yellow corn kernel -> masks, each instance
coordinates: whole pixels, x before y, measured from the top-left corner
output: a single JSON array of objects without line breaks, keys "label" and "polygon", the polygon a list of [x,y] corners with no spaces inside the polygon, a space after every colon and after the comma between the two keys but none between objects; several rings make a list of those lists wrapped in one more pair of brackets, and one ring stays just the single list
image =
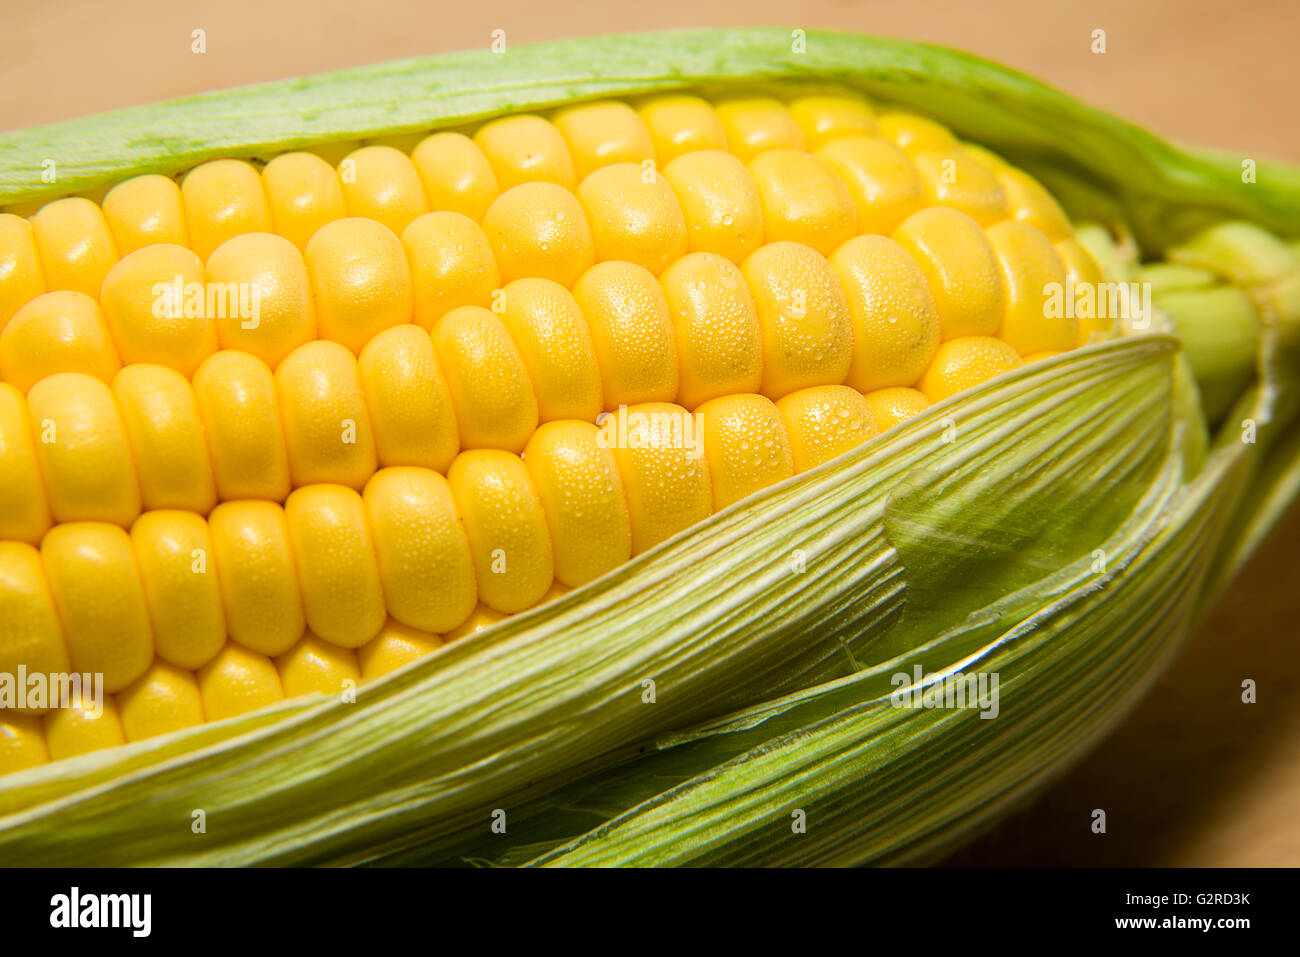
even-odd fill
[{"label": "yellow corn kernel", "polygon": [[945,127],[924,117],[901,111],[890,111],[878,116],[878,126],[881,134],[894,142],[911,156],[926,152],[950,152],[960,148],[960,144]]},{"label": "yellow corn kernel", "polygon": [[709,253],[691,253],[675,262],[660,277],[674,325],[679,364],[679,391],[677,401],[691,410],[711,398],[734,393],[759,391],[762,380],[763,337],[756,307],[743,273],[736,265],[721,256]]},{"label": "yellow corn kernel", "polygon": [[570,191],[552,183],[538,182],[522,184],[506,190],[492,203],[484,217],[483,229],[500,271],[501,283],[528,277],[547,278],[569,287],[581,273],[595,262],[595,245],[592,231],[578,198]]},{"label": "yellow corn kernel", "polygon": [[525,610],[537,602],[554,581],[553,549],[542,505],[522,460],[517,455],[497,450],[463,451],[451,467],[447,478],[470,543],[480,601],[498,611],[509,613]]},{"label": "yellow corn kernel", "polygon": [[274,231],[288,240],[300,251],[304,251],[311,236],[324,225],[347,215],[342,189],[334,166],[314,153],[301,151],[282,154],[272,159],[261,172]]},{"label": "yellow corn kernel", "polygon": [[191,247],[203,261],[224,241],[243,232],[272,232],[272,221],[261,178],[255,168],[246,161],[234,159],[221,159],[203,163],[185,175],[180,184]]},{"label": "yellow corn kernel", "polygon": [[275,662],[286,697],[294,697],[313,693],[338,694],[354,690],[362,678],[356,652],[325,641],[308,632],[292,649],[277,658]]},{"label": "yellow corn kernel", "polygon": [[745,260],[741,268],[753,296],[762,331],[762,393],[774,399],[806,387],[843,382],[848,373],[854,350],[852,319],[843,288],[830,262],[815,250],[796,242],[776,242],[765,245]]},{"label": "yellow corn kernel", "polygon": [[135,741],[199,725],[205,721],[201,695],[197,679],[193,673],[161,660],[156,660],[143,676],[115,696],[126,741]]},{"label": "yellow corn kernel", "polygon": [[273,375],[268,366],[256,357],[236,351],[221,351],[208,358],[194,374],[193,385],[209,453],[218,497],[222,500],[245,499],[284,500],[290,489],[289,463]]},{"label": "yellow corn kernel", "polygon": [[889,387],[868,392],[865,396],[872,408],[879,430],[883,432],[924,411],[932,404],[923,394],[915,389],[906,387]]},{"label": "yellow corn kernel", "polygon": [[498,315],[520,352],[537,400],[539,421],[574,418],[591,421],[603,409],[600,374],[584,315],[570,292],[559,284],[547,279],[530,278],[516,280],[505,287]]},{"label": "yellow corn kernel", "polygon": [[235,641],[264,655],[273,656],[283,653],[297,641],[307,627],[295,560],[290,542],[288,524],[283,510],[278,504],[262,501],[226,502],[214,509],[209,518],[213,565],[221,594],[229,636]]},{"label": "yellow corn kernel", "polygon": [[216,310],[215,291],[205,285],[205,275],[199,258],[190,250],[176,245],[161,244],[139,248],[116,263],[104,278],[100,302],[105,321],[124,363],[152,362],[174,369],[189,379],[200,363],[218,349],[217,333],[208,311],[208,298]]},{"label": "yellow corn kernel", "polygon": [[826,255],[855,234],[857,217],[855,201],[845,185],[826,164],[810,154],[795,150],[775,149],[762,153],[748,166],[760,193],[767,242],[790,241],[802,243]]},{"label": "yellow corn kernel", "polygon": [[155,650],[159,658],[190,671],[199,668],[219,652],[226,638],[226,625],[208,526],[203,518],[190,512],[159,510],[143,514],[132,527],[131,540],[151,621]]},{"label": "yellow corn kernel", "polygon": [[11,384],[0,382],[0,540],[20,541],[37,545],[53,521],[38,461],[34,435],[27,406],[19,392]]},{"label": "yellow corn kernel", "polygon": [[948,340],[941,345],[931,365],[920,382],[919,389],[932,403],[940,401],[1018,367],[1021,361],[1019,355],[1012,346],[998,338],[983,336],[971,336]]},{"label": "yellow corn kernel", "polygon": [[480,221],[500,191],[496,177],[486,156],[475,142],[463,134],[455,132],[439,132],[425,138],[412,150],[411,159],[419,175],[429,210],[459,213],[476,222]]},{"label": "yellow corn kernel", "polygon": [[777,100],[769,97],[754,96],[733,98],[722,102],[715,109],[725,132],[728,150],[747,164],[765,150],[784,148],[805,151],[806,146],[799,124],[787,108]]},{"label": "yellow corn kernel", "polygon": [[578,587],[621,565],[631,557],[631,520],[612,450],[601,442],[602,431],[595,425],[584,421],[558,421],[542,425],[527,444],[523,459],[542,504],[554,552],[555,579],[570,587]]},{"label": "yellow corn kernel", "polygon": [[638,164],[647,159],[653,161],[656,155],[650,133],[641,117],[627,104],[615,101],[602,101],[578,104],[558,110],[551,120],[565,140],[575,166],[576,178],[580,181],[596,169],[614,163],[629,162]]},{"label": "yellow corn kernel", "polygon": [[991,245],[983,229],[967,214],[949,207],[932,207],[913,214],[892,235],[915,259],[925,275],[938,309],[942,342],[958,337],[995,335],[1002,321],[1004,302],[1000,270]]},{"label": "yellow corn kernel", "polygon": [[1072,239],[1073,231],[1069,221],[1064,212],[1053,196],[1032,177],[1020,170],[1009,167],[996,171],[996,177],[1005,195],[1008,209],[1015,219],[1035,227],[1054,242]]},{"label": "yellow corn kernel", "polygon": [[108,386],[94,378],[77,373],[60,373],[38,382],[28,393],[27,403],[36,439],[36,448],[53,515],[57,522],[92,520],[111,522],[126,528],[141,510],[140,488],[124,426]]},{"label": "yellow corn kernel", "polygon": [[356,358],[338,343],[319,340],[303,345],[288,355],[275,372],[276,395],[283,423],[290,473],[294,486],[331,482],[359,490],[378,467],[374,435],[359,376]]},{"label": "yellow corn kernel", "polygon": [[648,129],[659,165],[665,166],[681,155],[698,150],[726,150],[726,133],[712,105],[700,97],[682,94],[670,94],[650,98],[639,106],[638,113]]},{"label": "yellow corn kernel", "polygon": [[[1090,252],[1076,240],[1068,239],[1056,243],[1055,248],[1062,261],[1067,273],[1067,281],[1075,290],[1077,302],[1085,295],[1091,296],[1093,302],[1104,290],[1105,275]],[[1107,309],[1107,316],[1078,316],[1076,346],[1086,345],[1095,335],[1104,338],[1113,328],[1114,320]],[[1094,314],[1103,310],[1093,309]]]},{"label": "yellow corn kernel", "polygon": [[75,290],[98,300],[102,282],[119,255],[100,207],[82,197],[69,197],[46,204],[30,219],[42,268],[46,290]]},{"label": "yellow corn kernel", "polygon": [[437,650],[442,644],[438,636],[402,624],[390,618],[376,637],[356,651],[362,679],[366,681],[381,677]]},{"label": "yellow corn kernel", "polygon": [[1061,310],[1062,315],[1053,317],[1047,307],[1047,289],[1064,290],[1067,279],[1065,268],[1050,241],[1034,227],[1022,222],[1002,222],[988,230],[988,237],[1002,271],[1006,309],[998,335],[1023,356],[1044,351],[1063,351],[1074,347],[1078,336],[1077,321],[1069,310]]},{"label": "yellow corn kernel", "polygon": [[103,198],[102,211],[119,252],[123,256],[146,245],[161,244],[188,245],[189,239],[181,192],[174,180],[162,175],[148,174],[130,178],[116,185]]},{"label": "yellow corn kernel", "polygon": [[43,538],[40,551],[51,592],[62,625],[73,671],[103,674],[104,689],[111,693],[121,690],[143,674],[153,660],[154,652],[146,602],[128,534],[117,526],[94,522],[70,522],[57,525]]},{"label": "yellow corn kernel", "polygon": [[435,325],[431,338],[440,367],[446,378],[456,416],[461,447],[466,449],[495,448],[519,452],[538,425],[538,403],[521,353],[500,319],[486,308],[468,306],[449,311]]},{"label": "yellow corn kernel", "polygon": [[11,383],[23,393],[42,378],[61,372],[80,372],[108,382],[122,365],[97,302],[80,292],[58,291],[38,295],[16,311],[0,333],[0,380]]},{"label": "yellow corn kernel", "polygon": [[795,471],[801,473],[816,467],[861,444],[877,434],[878,430],[872,407],[857,390],[842,385],[825,385],[802,390],[783,397],[776,403],[785,424],[792,451]]},{"label": "yellow corn kernel", "polygon": [[249,650],[234,642],[227,642],[220,653],[197,673],[197,679],[201,695],[204,714],[209,722],[215,722],[261,708],[279,701],[285,697],[278,673],[272,660],[264,654]]},{"label": "yellow corn kernel", "polygon": [[[0,638],[0,677],[6,676],[17,685],[19,667],[24,666],[28,674],[58,675],[70,672],[70,662],[61,627],[39,552],[27,543],[0,540],[0,622],[5,623]],[[0,716],[13,704],[4,704],[0,695]],[[32,707],[30,700],[26,712],[42,711],[45,707]]]},{"label": "yellow corn kernel", "polygon": [[697,411],[703,436],[704,448],[712,481],[713,509],[720,510],[760,490],[794,475],[793,454],[782,417],[775,403],[763,395],[739,394],[717,398],[704,403]]},{"label": "yellow corn kernel", "polygon": [[536,115],[520,114],[491,121],[477,131],[473,139],[487,158],[502,193],[522,183],[539,181],[550,182],[571,191],[576,187],[577,179],[573,160],[563,136],[550,122]]},{"label": "yellow corn kernel", "polygon": [[6,711],[0,713],[0,776],[46,763],[50,760],[45,740],[43,719],[39,717]]},{"label": "yellow corn kernel", "polygon": [[617,163],[597,170],[583,180],[576,191],[591,228],[597,259],[602,260],[623,260],[641,265],[657,275],[670,263],[688,251],[686,225],[683,211],[669,183],[654,170],[630,163]]},{"label": "yellow corn kernel", "polygon": [[891,386],[910,386],[919,380],[931,362],[940,342],[940,323],[935,301],[919,266],[902,246],[884,235],[862,235],[847,242],[829,257],[847,295],[853,326],[853,360],[845,383],[863,393]]},{"label": "yellow corn kernel", "polygon": [[983,166],[957,148],[946,152],[926,152],[914,154],[913,161],[925,184],[928,199],[932,205],[950,206],[967,214],[984,226],[990,226],[1006,218],[1008,211],[1006,197],[997,178]]},{"label": "yellow corn kernel", "polygon": [[72,706],[57,709],[45,715],[44,724],[45,737],[51,760],[56,761],[123,744],[126,739],[116,702],[112,697],[106,696],[96,704],[88,693]]},{"label": "yellow corn kernel", "polygon": [[585,318],[600,371],[605,409],[648,401],[672,401],[679,390],[675,338],[672,321],[662,287],[649,270],[631,263],[610,261],[597,264],[583,274],[574,285],[573,295]]},{"label": "yellow corn kernel", "polygon": [[114,378],[111,389],[128,438],[139,481],[143,508],[148,509],[183,509],[206,515],[217,501],[212,468],[197,405],[190,384],[178,373],[159,365],[138,364],[125,367]]},{"label": "yellow corn kernel", "polygon": [[373,429],[378,462],[384,466],[410,465],[445,471],[459,450],[459,436],[449,388],[437,361],[429,334],[410,324],[389,328],[374,337],[362,350],[357,362],[358,373]]},{"label": "yellow corn kernel", "polygon": [[339,164],[339,177],[348,214],[352,217],[364,217],[378,221],[399,236],[411,221],[428,210],[419,175],[410,158],[404,153],[390,146],[369,145],[352,152]]},{"label": "yellow corn kernel", "polygon": [[697,416],[672,403],[645,403],[621,409],[603,420],[600,441],[604,447],[612,447],[626,498],[631,522],[632,555],[638,555],[712,514],[711,479]]},{"label": "yellow corn kernel", "polygon": [[507,619],[510,615],[495,610],[483,604],[479,604],[471,615],[458,627],[442,636],[443,644],[449,644],[462,639]]},{"label": "yellow corn kernel", "polygon": [[842,180],[853,199],[857,214],[856,232],[888,234],[898,227],[906,218],[926,206],[925,185],[919,173],[906,153],[893,142],[882,137],[864,136],[850,136],[830,141],[815,154]]},{"label": "yellow corn kernel", "polygon": [[26,303],[46,291],[45,281],[33,229],[28,221],[14,214],[0,214],[0,331],[4,328],[10,318]]},{"label": "yellow corn kernel", "polygon": [[[247,233],[228,240],[215,250],[204,265],[210,288],[227,290],[224,297],[216,299],[220,310],[210,318],[215,324],[220,348],[241,350],[256,356],[273,368],[294,348],[316,338],[317,326],[310,281],[302,255],[288,239],[269,233]],[[232,308],[237,299],[240,308]]]},{"label": "yellow corn kernel", "polygon": [[389,614],[400,623],[432,632],[442,632],[458,626],[472,611],[477,601],[477,588],[470,545],[447,480],[435,472],[420,468],[400,467],[379,470],[367,484],[362,497],[373,534],[380,577]]},{"label": "yellow corn kernel", "polygon": [[348,648],[357,648],[375,636],[387,616],[372,534],[360,494],[341,485],[314,485],[295,490],[286,501],[285,510],[308,626],[323,639]]},{"label": "yellow corn kernel", "polygon": [[719,150],[703,150],[678,156],[663,171],[679,200],[687,227],[689,251],[716,253],[738,263],[761,245],[764,239],[764,221],[762,199],[750,171],[732,154]]},{"label": "yellow corn kernel", "polygon": [[875,114],[871,107],[863,98],[847,93],[831,94],[812,94],[799,97],[789,103],[788,108],[802,132],[806,148],[810,151],[816,151],[833,140],[847,136],[876,134],[878,129]]},{"label": "yellow corn kernel", "polygon": [[313,291],[320,338],[340,342],[355,354],[376,334],[386,328],[412,321],[414,308],[411,276],[401,241],[390,229],[372,219],[349,217],[325,224],[307,243],[304,255]]},{"label": "yellow corn kernel", "polygon": [[465,305],[489,307],[493,293],[501,284],[500,272],[487,237],[476,222],[457,212],[441,211],[425,214],[412,221],[403,233],[401,239],[410,268],[414,291],[414,321],[427,331],[447,311]]},{"label": "yellow corn kernel", "polygon": [[[1006,171],[1014,171],[1014,167],[1012,167],[997,154],[977,144],[963,141],[960,145],[967,154],[997,176],[1002,183],[1002,173]],[[1007,187],[1003,182],[1005,192]]]}]

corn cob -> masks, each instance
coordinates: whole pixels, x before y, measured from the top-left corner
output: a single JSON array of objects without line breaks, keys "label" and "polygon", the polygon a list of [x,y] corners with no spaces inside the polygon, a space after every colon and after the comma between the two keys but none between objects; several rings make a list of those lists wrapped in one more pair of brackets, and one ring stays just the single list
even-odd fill
[{"label": "corn cob", "polygon": [[[0,338],[0,374],[26,398],[7,392],[9,444],[20,448],[33,420],[53,427],[20,456],[39,460],[45,488],[16,487],[4,537],[40,546],[47,587],[24,611],[40,623],[9,667],[58,657],[79,672],[103,672],[106,688],[155,718],[127,720],[130,738],[361,679],[357,651],[383,639],[384,622],[415,629],[429,648],[470,621],[477,607],[504,616],[537,605],[554,585],[579,587],[728,505],[851,449],[907,414],[946,396],[1020,364],[998,331],[1034,345],[1074,346],[1073,324],[1053,338],[1031,318],[1039,279],[1065,281],[1065,264],[1031,219],[1073,238],[1056,203],[1027,177],[1013,207],[992,172],[933,127],[929,138],[961,158],[963,190],[933,183],[945,157],[931,149],[914,166],[904,125],[892,141],[879,137],[873,109],[859,96],[825,94],[778,100],[650,100],[638,111],[614,101],[489,122],[472,139],[436,132],[407,155],[385,145],[350,152],[333,172],[312,153],[284,154],[264,166],[214,160],[186,175],[178,189],[150,175],[109,190],[102,218],[126,254],[104,274],[100,304],[80,292],[44,292],[18,308]],[[234,315],[206,317],[206,301],[154,324],[153,289],[175,275],[181,285],[256,283],[271,306],[246,330]],[[658,175],[657,141],[680,144]],[[609,411],[612,443],[594,423]],[[694,455],[689,411],[700,411]],[[895,239],[872,232],[890,217]],[[102,589],[72,587],[101,574]],[[425,188],[447,208],[429,209]]]},{"label": "corn cob", "polygon": [[[608,101],[489,121],[471,136],[438,131],[405,155],[391,143],[287,154],[261,168],[235,159],[200,165],[176,185],[158,176],[105,198],[102,231],[86,206],[65,204],[29,227],[2,220],[0,307],[86,286],[144,250],[203,278],[232,242],[222,277],[248,275],[270,260],[287,307],[273,337],[225,338],[249,330],[151,329],[126,322],[139,300],[141,256],[99,295],[106,333],[65,361],[56,349],[22,347],[53,358],[4,393],[9,431],[0,433],[5,496],[22,505],[9,600],[32,623],[91,618],[95,600],[119,602],[119,633],[136,626],[136,642],[26,641],[21,661],[97,654],[122,677],[145,666],[94,726],[77,714],[16,717],[7,736],[23,765],[175,727],[237,714],[303,690],[332,690],[433,649],[436,638],[406,622],[445,616],[444,641],[462,637],[616,566],[712,513],[830,459],[952,394],[1090,340],[1094,329],[1034,319],[1032,290],[1043,281],[1083,282],[1103,275],[1047,191],[1000,159],[912,112],[879,111],[857,96],[801,94],[786,100],[761,93],[711,101],[678,93],[630,105]],[[35,448],[35,412],[75,407],[85,388],[91,470],[106,475],[105,516],[56,514],[55,504],[101,508],[59,452]],[[671,441],[597,444],[593,414],[605,409],[615,435],[641,413],[645,432]],[[701,413],[703,457],[689,460],[673,447],[672,430],[692,410]],[[174,572],[208,541],[217,571],[201,584]],[[198,433],[207,444],[212,481],[175,471],[200,456],[177,452]],[[307,320],[298,263],[273,233],[301,252],[314,302]],[[370,416],[355,442],[335,441],[340,423]],[[74,572],[107,583],[86,596],[69,593]],[[159,438],[148,433],[153,395],[168,413]],[[85,236],[82,284],[69,235]],[[446,588],[430,588],[420,569],[446,574]],[[95,423],[114,424],[125,442],[106,441]],[[53,473],[18,465],[53,460]]]},{"label": "corn cob", "polygon": [[[733,150],[678,151],[660,177],[632,161],[654,162],[653,136],[629,106],[606,102],[560,112],[556,127],[537,116],[490,122],[473,140],[437,133],[415,149],[413,161],[386,146],[358,149],[327,175],[313,154],[288,154],[268,163],[262,175],[271,210],[285,208],[283,232],[304,247],[249,228],[268,225],[253,167],[222,160],[194,170],[178,193],[151,176],[119,185],[106,196],[108,230],[129,253],[105,272],[99,306],[77,291],[49,291],[18,307],[0,335],[0,376],[24,392],[58,372],[77,372],[113,385],[113,403],[89,380],[38,389],[39,422],[96,433],[101,451],[118,453],[101,489],[73,492],[61,473],[87,473],[85,453],[45,454],[48,507],[55,520],[105,520],[127,525],[141,509],[186,507],[205,514],[216,500],[256,497],[282,501],[293,488],[320,481],[360,488],[378,466],[417,465],[445,472],[459,448],[522,449],[539,422],[584,418],[637,401],[677,401],[691,410],[711,398],[752,390],[776,399],[799,388],[845,382],[862,391],[916,385],[942,339],[1007,332],[1026,355],[1069,346],[1074,320],[1028,340],[1039,280],[1064,281],[1067,266],[1095,278],[1087,253],[1073,245],[1058,206],[1021,173],[1014,207],[991,172],[963,155],[964,201],[1021,221],[988,233],[947,205],[926,212],[921,177],[901,148],[876,135],[866,101],[842,95],[726,103],[716,129],[731,130]],[[45,285],[33,246],[42,226],[6,220],[9,302]],[[268,305],[251,330],[235,314],[210,316],[181,289],[255,285]],[[644,105],[662,139],[688,140],[714,114],[702,100],[683,118],[669,99]],[[420,183],[437,173],[473,184],[474,203],[443,200],[482,216],[484,229],[454,207],[427,213]],[[745,141],[802,144],[791,131],[813,138],[832,161],[785,147],[756,154],[747,168]],[[0,534],[38,542],[40,505],[15,514]],[[127,373],[134,386],[115,379],[123,361],[167,367]],[[1060,238],[1061,257],[1027,221],[1042,223]],[[378,336],[413,320],[431,333],[433,349],[411,329]],[[155,289],[176,281],[160,322]],[[452,144],[457,176],[435,164]],[[568,190],[575,163],[587,173],[576,195]],[[169,478],[162,473],[183,461],[190,474]],[[896,230],[898,243],[870,234],[882,227]],[[196,232],[195,252],[177,245]],[[517,184],[493,196],[497,180]]]}]

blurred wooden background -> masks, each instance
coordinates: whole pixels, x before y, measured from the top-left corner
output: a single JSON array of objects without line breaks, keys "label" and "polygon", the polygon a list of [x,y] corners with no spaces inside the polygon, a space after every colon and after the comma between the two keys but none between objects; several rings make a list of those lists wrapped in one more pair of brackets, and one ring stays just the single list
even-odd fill
[{"label": "blurred wooden background", "polygon": [[[1138,5],[1127,0],[907,0],[670,0],[592,4],[586,0],[479,0],[470,4],[403,0],[170,0],[64,0],[56,4],[7,4],[0,39],[0,131],[206,90],[442,51],[486,46],[494,29],[504,29],[511,45],[566,36],[693,26],[768,25],[833,28],[906,37],[962,47],[1024,70],[1175,140],[1300,161],[1294,51],[1300,16],[1296,0],[1146,0]],[[959,865],[1300,865],[1300,587],[1300,511],[1258,556],[1161,682],[1125,724],[1038,800],[952,858]],[[1240,704],[1240,682],[1249,676],[1259,682],[1259,704]],[[1090,812],[1107,809],[1109,834],[1090,834]],[[192,30],[206,30],[207,53],[191,53]],[[1093,29],[1106,30],[1107,53],[1089,50]]]}]

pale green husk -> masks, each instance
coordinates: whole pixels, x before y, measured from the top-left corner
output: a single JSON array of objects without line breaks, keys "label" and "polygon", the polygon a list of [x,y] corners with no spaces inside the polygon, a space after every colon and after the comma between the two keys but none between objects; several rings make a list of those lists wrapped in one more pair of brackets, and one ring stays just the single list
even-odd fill
[{"label": "pale green husk", "polygon": [[[0,778],[0,861],[12,864],[488,863],[513,865],[898,863],[930,859],[1023,796],[1116,722],[1300,490],[1300,445],[1295,430],[1300,271],[1294,252],[1258,227],[1292,236],[1300,209],[1300,170],[1261,163],[1258,184],[1243,186],[1234,160],[1185,153],[1022,76],[953,51],[843,34],[808,33],[806,53],[792,52],[790,30],[727,30],[604,38],[415,61],[207,96],[0,136],[0,203],[45,195],[38,158],[57,155],[66,192],[147,170],[174,171],[215,155],[262,155],[303,143],[441,126],[571,99],[760,79],[846,82],[932,115],[1053,182],[1076,213],[1101,214],[1183,265],[1159,278],[1169,330],[1082,349],[1017,371],[943,403],[854,452],[731,508],[593,584],[362,688],[356,703],[319,699]],[[893,707],[894,674],[993,671],[1001,677],[1000,712]],[[1213,366],[1216,296],[1261,320],[1248,374]],[[1212,392],[1218,427],[1210,443],[1192,369]],[[1229,217],[1253,224],[1196,232]]]}]

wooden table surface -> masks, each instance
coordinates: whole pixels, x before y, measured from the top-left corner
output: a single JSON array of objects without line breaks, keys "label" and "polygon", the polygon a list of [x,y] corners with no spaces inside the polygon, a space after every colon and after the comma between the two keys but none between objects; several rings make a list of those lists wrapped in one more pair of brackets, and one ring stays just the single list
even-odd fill
[{"label": "wooden table surface", "polygon": [[[22,4],[6,11],[0,39],[0,131],[206,90],[435,52],[486,46],[493,30],[504,29],[511,44],[568,36],[692,26],[759,25],[847,29],[955,45],[1022,69],[1175,140],[1300,161],[1294,53],[1300,10],[1295,0],[1146,0],[1138,5],[1127,0],[907,0],[669,0],[592,4],[586,0],[481,0],[471,4],[413,3],[408,0],[318,0],[268,3],[263,0],[116,0],[65,0],[57,4]],[[1293,512],[1137,711],[1099,747],[1029,806],[955,856],[959,865],[1300,865],[1300,563],[1300,512]],[[1240,704],[1240,682],[1249,676],[1259,682],[1259,704]],[[1097,806],[1108,810],[1109,834],[1092,835],[1089,814]],[[191,52],[192,30],[206,30],[207,53]],[[1107,53],[1091,53],[1092,32],[1106,30]]]}]

